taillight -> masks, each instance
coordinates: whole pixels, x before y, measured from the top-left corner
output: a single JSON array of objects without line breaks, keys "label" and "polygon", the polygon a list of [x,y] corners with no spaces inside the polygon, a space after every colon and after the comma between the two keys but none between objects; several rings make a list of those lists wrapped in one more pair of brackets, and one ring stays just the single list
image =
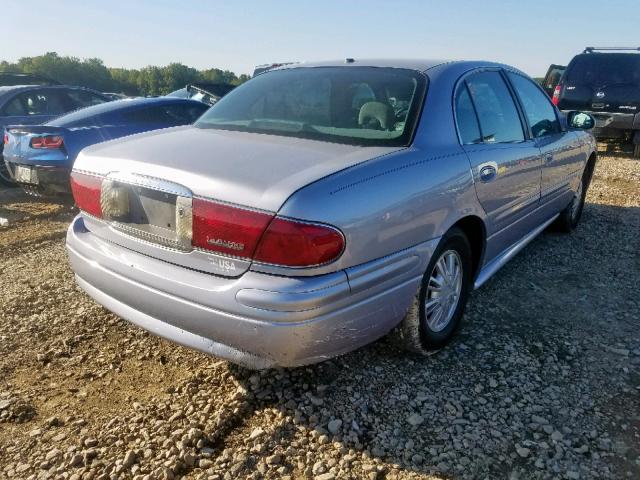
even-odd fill
[{"label": "taillight", "polygon": [[263,232],[274,215],[261,212],[239,208],[198,198],[193,198],[192,209],[193,213],[192,232],[192,245],[207,250],[240,257],[251,258]]},{"label": "taillight", "polygon": [[272,264],[295,267],[312,266],[328,263],[336,259],[341,255],[345,245],[343,236],[337,229],[324,225],[307,223],[276,217],[269,225],[261,240],[254,257],[256,261]]},{"label": "taillight", "polygon": [[9,137],[8,133],[5,133],[4,136],[4,143],[5,145],[9,143]]},{"label": "taillight", "polygon": [[559,84],[555,87],[552,98],[552,102],[554,105],[558,105],[562,86],[563,85]]},{"label": "taillight", "polygon": [[61,148],[64,144],[63,137],[56,135],[48,135],[50,136],[33,137],[30,142],[30,147],[37,149],[57,149]]},{"label": "taillight", "polygon": [[277,217],[272,214],[237,207],[193,197],[192,246],[219,253],[276,265],[296,267],[306,267],[324,264],[334,260],[340,256],[344,248],[344,238],[338,230],[330,226],[318,224],[313,224]]},{"label": "taillight", "polygon": [[102,177],[72,171],[70,178],[70,183],[72,192],[75,202],[79,209],[98,218],[102,218],[102,211],[100,202]]}]

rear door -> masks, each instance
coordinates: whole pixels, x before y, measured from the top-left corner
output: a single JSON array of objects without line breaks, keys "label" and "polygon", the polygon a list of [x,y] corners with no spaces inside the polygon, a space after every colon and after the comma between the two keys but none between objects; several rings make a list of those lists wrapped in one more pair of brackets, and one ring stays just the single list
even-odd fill
[{"label": "rear door", "polygon": [[508,72],[507,76],[511,83],[525,115],[530,136],[540,150],[543,161],[541,173],[541,203],[547,203],[569,191],[574,174],[580,170],[582,164],[580,156],[579,141],[578,137],[573,133],[562,129],[558,116],[558,112],[549,99],[533,81],[515,72]]},{"label": "rear door", "polygon": [[466,76],[459,84],[456,94],[456,117],[461,141],[471,163],[478,198],[487,215],[489,236],[495,239],[488,244],[487,259],[518,240],[529,229],[528,214],[538,207],[540,195],[540,175],[541,163],[540,152],[535,142],[526,135],[523,122],[511,92],[501,70],[494,69],[476,72]]}]

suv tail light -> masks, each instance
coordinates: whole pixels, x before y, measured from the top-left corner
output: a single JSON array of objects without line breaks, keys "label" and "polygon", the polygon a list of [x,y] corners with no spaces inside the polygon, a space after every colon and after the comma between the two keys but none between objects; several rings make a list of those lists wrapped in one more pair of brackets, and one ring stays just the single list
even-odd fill
[{"label": "suv tail light", "polygon": [[4,136],[4,143],[5,145],[9,143],[9,137],[8,133],[5,133]]},{"label": "suv tail light", "polygon": [[33,137],[30,142],[30,147],[37,149],[58,149],[63,147],[64,143],[62,136],[54,135],[48,135],[50,136]]},{"label": "suv tail light", "polygon": [[98,218],[102,218],[102,212],[100,200],[103,177],[86,174],[72,171],[70,178],[70,183],[72,192],[75,202],[79,209]]},{"label": "suv tail light", "polygon": [[558,105],[561,91],[562,87],[562,84],[559,84],[555,87],[552,98],[552,102],[554,105]]}]

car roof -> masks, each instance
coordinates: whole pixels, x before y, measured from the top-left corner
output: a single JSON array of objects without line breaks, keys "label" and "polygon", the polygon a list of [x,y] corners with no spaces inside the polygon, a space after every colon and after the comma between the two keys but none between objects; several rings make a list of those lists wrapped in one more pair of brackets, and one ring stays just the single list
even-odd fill
[{"label": "car roof", "polygon": [[100,92],[90,88],[80,86],[60,85],[16,85],[14,86],[0,86],[0,97],[7,95],[31,90],[50,89],[77,90],[85,90],[100,94]]},{"label": "car roof", "polygon": [[430,59],[364,59],[355,58],[348,59],[313,62],[305,62],[286,65],[268,71],[273,71],[300,68],[337,66],[346,67],[358,66],[363,67],[394,68],[400,68],[424,72],[437,68],[439,69],[453,67],[464,70],[466,68],[471,69],[485,67],[499,67],[519,71],[519,70],[511,66],[495,62],[475,60]]},{"label": "car roof", "polygon": [[122,112],[153,105],[182,104],[188,104],[201,105],[207,108],[206,104],[193,100],[174,97],[156,97],[148,98],[140,97],[138,98],[116,100],[100,104],[87,107],[64,114],[47,123],[47,125],[64,126],[68,123],[72,123],[101,115],[106,115],[115,112]]}]

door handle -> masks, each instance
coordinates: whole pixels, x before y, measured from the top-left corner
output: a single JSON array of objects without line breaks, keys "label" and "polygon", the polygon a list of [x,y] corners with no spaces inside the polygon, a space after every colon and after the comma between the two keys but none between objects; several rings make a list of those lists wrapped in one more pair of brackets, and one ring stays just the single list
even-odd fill
[{"label": "door handle", "polygon": [[551,153],[547,153],[545,156],[545,162],[548,163],[552,162],[554,158],[553,154]]},{"label": "door handle", "polygon": [[497,165],[492,162],[492,163],[481,165],[479,171],[479,177],[482,182],[487,182],[491,181],[496,178],[497,174]]}]

